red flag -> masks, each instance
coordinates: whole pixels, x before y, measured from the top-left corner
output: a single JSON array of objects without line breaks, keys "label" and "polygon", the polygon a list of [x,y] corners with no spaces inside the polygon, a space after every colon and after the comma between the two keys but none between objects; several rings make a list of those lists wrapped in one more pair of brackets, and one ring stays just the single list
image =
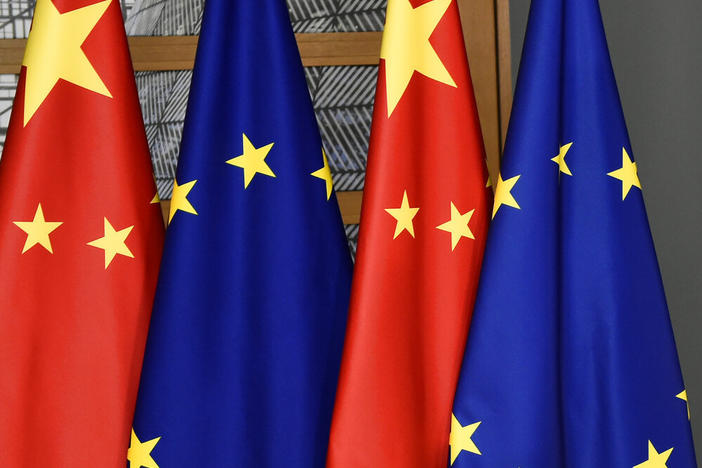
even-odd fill
[{"label": "red flag", "polygon": [[145,133],[118,0],[38,0],[20,77],[5,148],[0,165],[0,285],[0,465],[8,467],[124,467],[146,333],[153,299],[163,238],[163,225],[157,201]]},{"label": "red flag", "polygon": [[454,0],[389,0],[380,69],[361,222],[361,230],[346,342],[329,448],[328,468],[390,467],[444,468],[447,463],[452,401],[459,372],[476,291],[490,213],[490,190],[486,188],[487,174],[484,161],[484,151],[457,5]]}]

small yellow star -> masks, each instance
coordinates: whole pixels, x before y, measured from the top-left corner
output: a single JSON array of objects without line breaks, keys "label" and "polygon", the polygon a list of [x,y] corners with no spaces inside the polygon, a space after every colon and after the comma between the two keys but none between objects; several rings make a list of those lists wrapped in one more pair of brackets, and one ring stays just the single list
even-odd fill
[{"label": "small yellow star", "polygon": [[190,202],[187,197],[197,182],[197,179],[180,186],[174,178],[174,184],[170,207],[169,219],[168,223],[170,223],[177,212],[181,211],[192,214],[198,215],[198,213]]},{"label": "small yellow star", "polygon": [[452,251],[455,249],[462,237],[466,237],[470,239],[475,239],[473,234],[468,225],[475,210],[472,210],[462,215],[451,201],[451,220],[437,227],[437,229],[451,233],[452,247]]},{"label": "small yellow star", "polygon": [[127,458],[130,463],[130,468],[159,468],[159,466],[152,457],[151,453],[158,442],[160,441],[161,437],[156,438],[142,443],[138,438],[133,429],[132,429],[130,446],[128,450]]},{"label": "small yellow star", "polygon": [[106,86],[83,51],[82,45],[100,20],[112,1],[106,0],[61,14],[51,0],[37,0],[32,27],[29,35],[23,62],[27,69],[24,102],[24,126],[26,126],[60,79],[107,97],[112,97]]},{"label": "small yellow star", "polygon": [[676,397],[686,402],[687,411],[688,419],[689,420],[691,419],[690,408],[687,395],[686,390],[683,390],[682,392],[676,395]]},{"label": "small yellow star", "polygon": [[420,208],[411,208],[408,199],[407,192],[405,189],[400,208],[390,208],[384,210],[397,220],[393,239],[395,239],[405,230],[414,238],[415,236],[413,224],[413,220]]},{"label": "small yellow star", "polygon": [[48,252],[53,254],[52,246],[49,235],[56,229],[64,223],[60,222],[49,222],[45,221],[42,207],[40,202],[35,212],[33,221],[29,222],[15,222],[13,223],[28,235],[22,251],[23,254],[33,247],[38,244],[45,248]]},{"label": "small yellow star", "polygon": [[659,454],[649,439],[648,444],[648,460],[645,461],[633,467],[634,468],[667,468],[666,463],[672,452],[674,448],[671,448]]},{"label": "small yellow star", "polygon": [[243,154],[239,156],[226,161],[228,164],[242,168],[244,171],[244,185],[246,189],[256,174],[258,173],[275,178],[276,176],[268,165],[265,160],[275,143],[271,143],[261,148],[257,148],[253,145],[245,134],[243,134]]},{"label": "small yellow star", "polygon": [[451,4],[452,0],[432,0],[414,9],[409,0],[388,0],[385,30],[383,37],[380,57],[385,60],[387,100],[388,118],[390,117],[404,94],[415,71],[431,79],[455,88],[457,85],[430,42],[430,38]]},{"label": "small yellow star", "polygon": [[325,181],[326,187],[327,200],[329,200],[331,196],[333,188],[333,183],[332,176],[326,153],[323,148],[322,151],[323,160],[324,164],[322,168],[310,174],[315,177]]},{"label": "small yellow star", "polygon": [[133,225],[117,232],[108,220],[104,217],[104,236],[86,244],[95,247],[104,250],[105,258],[105,269],[107,269],[116,255],[119,254],[131,258],[135,257],[126,245],[126,240],[134,227]]},{"label": "small yellow star", "polygon": [[161,201],[158,193],[156,193],[152,199],[150,203],[151,204],[157,204]]},{"label": "small yellow star", "polygon": [[521,174],[506,180],[503,180],[500,172],[495,192],[494,203],[492,218],[494,218],[502,205],[510,206],[517,209],[521,209],[519,205],[513,196],[511,192],[521,176]]},{"label": "small yellow star", "polygon": [[554,162],[559,166],[559,173],[563,173],[567,175],[572,176],[573,175],[568,166],[565,160],[566,155],[574,143],[572,142],[560,147],[560,151],[558,155],[550,160]]},{"label": "small yellow star", "polygon": [[462,451],[465,451],[479,455],[482,455],[480,451],[472,440],[473,435],[481,423],[479,422],[465,426],[465,427],[461,425],[456,416],[452,414],[451,430],[449,444],[450,442],[451,462],[452,466]]},{"label": "small yellow star", "polygon": [[625,148],[622,148],[622,168],[611,172],[606,175],[617,179],[622,182],[622,200],[624,200],[633,186],[635,186],[641,189],[641,185],[638,174],[637,164],[632,161]]}]

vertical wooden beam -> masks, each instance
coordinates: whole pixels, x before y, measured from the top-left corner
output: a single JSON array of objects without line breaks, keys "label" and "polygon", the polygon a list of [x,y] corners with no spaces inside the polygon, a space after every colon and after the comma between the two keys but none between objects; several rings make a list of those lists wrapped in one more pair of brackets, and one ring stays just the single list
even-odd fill
[{"label": "vertical wooden beam", "polygon": [[501,150],[500,96],[498,89],[498,50],[496,20],[496,7],[495,0],[457,0],[460,10],[467,50],[485,145],[490,173],[494,181],[498,173]]},{"label": "vertical wooden beam", "polygon": [[500,104],[500,118],[502,145],[503,150],[511,111],[513,94],[512,79],[512,53],[511,42],[510,19],[509,0],[496,0],[496,24],[498,51],[498,88]]}]

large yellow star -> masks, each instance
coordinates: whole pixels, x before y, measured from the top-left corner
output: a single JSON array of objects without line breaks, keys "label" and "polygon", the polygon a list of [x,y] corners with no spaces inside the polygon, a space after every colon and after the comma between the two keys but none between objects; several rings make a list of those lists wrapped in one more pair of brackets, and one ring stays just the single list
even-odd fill
[{"label": "large yellow star", "polygon": [[104,250],[105,258],[105,269],[107,269],[116,255],[119,254],[131,258],[135,257],[126,245],[126,240],[134,227],[133,225],[119,231],[115,230],[107,218],[104,218],[104,236],[86,244],[95,247]]},{"label": "large yellow star", "polygon": [[510,206],[517,209],[521,209],[511,192],[521,176],[521,174],[503,181],[503,179],[500,172],[495,192],[494,203],[492,218],[494,218],[502,205]]},{"label": "large yellow star", "polygon": [[559,173],[563,173],[567,175],[572,176],[573,175],[568,166],[565,160],[566,155],[574,143],[572,142],[560,147],[560,150],[558,155],[550,160],[554,162],[559,166]]},{"label": "large yellow star", "polygon": [[87,57],[81,47],[105,12],[112,0],[107,0],[61,14],[51,0],[37,0],[32,29],[28,38],[23,64],[27,68],[24,105],[24,125],[26,126],[60,79],[64,80],[91,91],[112,98],[111,94]]},{"label": "large yellow star", "polygon": [[326,189],[327,200],[329,200],[331,196],[333,188],[333,183],[332,176],[326,153],[323,148],[322,150],[323,162],[324,164],[322,168],[310,174],[315,177],[325,181]]},{"label": "large yellow star", "polygon": [[196,210],[187,198],[188,195],[197,182],[197,179],[179,186],[176,179],[174,179],[174,185],[170,205],[170,210],[168,223],[170,223],[175,215],[179,210],[191,214],[198,215]]},{"label": "large yellow star", "polygon": [[452,0],[433,0],[414,9],[409,0],[388,0],[387,15],[380,56],[385,62],[388,118],[391,116],[406,90],[415,71],[429,78],[453,87],[458,87],[430,42],[430,37],[445,14]]},{"label": "large yellow star", "polygon": [[672,452],[674,448],[671,448],[659,454],[649,439],[648,444],[648,460],[645,461],[633,467],[634,468],[667,468],[666,463]]},{"label": "large yellow star", "polygon": [[127,453],[127,458],[130,463],[130,468],[159,468],[159,466],[152,457],[151,453],[158,442],[160,441],[161,437],[156,438],[142,443],[138,438],[133,429],[132,429],[130,446]]},{"label": "large yellow star", "polygon": [[60,222],[49,222],[45,221],[42,207],[39,203],[34,216],[33,221],[27,222],[15,222],[13,223],[28,235],[22,251],[23,254],[33,247],[38,244],[45,248],[49,253],[53,253],[52,247],[49,235],[56,229],[64,223]]},{"label": "large yellow star", "polygon": [[265,160],[275,143],[271,143],[261,148],[257,148],[252,144],[247,136],[243,133],[243,154],[239,156],[226,161],[228,164],[242,168],[244,171],[244,185],[246,189],[256,174],[258,173],[276,178],[276,176],[268,165]]},{"label": "large yellow star", "polygon": [[618,169],[607,174],[609,176],[617,179],[622,182],[622,200],[624,200],[633,186],[635,186],[641,189],[641,184],[638,175],[638,171],[636,163],[632,161],[625,148],[622,148],[622,168]]},{"label": "large yellow star", "polygon": [[479,455],[482,455],[472,439],[473,434],[474,434],[481,422],[479,422],[465,426],[465,427],[461,425],[456,416],[452,414],[451,430],[449,443],[450,445],[451,466],[453,464],[461,452],[465,451]]},{"label": "large yellow star", "polygon": [[452,247],[452,252],[456,247],[463,236],[470,239],[475,239],[473,234],[468,225],[473,214],[476,210],[472,210],[462,215],[451,201],[451,219],[447,222],[437,227],[437,229],[451,233]]},{"label": "large yellow star", "polygon": [[420,208],[411,208],[408,199],[407,192],[405,189],[400,208],[389,208],[384,210],[397,220],[393,239],[395,239],[405,230],[414,238],[415,236],[413,224],[413,220]]},{"label": "large yellow star", "polygon": [[686,390],[683,390],[682,392],[676,395],[677,398],[682,400],[685,401],[687,409],[688,420],[690,420],[691,419],[690,408],[687,395]]}]

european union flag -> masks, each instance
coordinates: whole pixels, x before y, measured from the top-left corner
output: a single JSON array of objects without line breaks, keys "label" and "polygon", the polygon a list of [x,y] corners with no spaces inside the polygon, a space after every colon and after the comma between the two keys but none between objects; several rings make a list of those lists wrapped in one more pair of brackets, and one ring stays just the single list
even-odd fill
[{"label": "european union flag", "polygon": [[533,0],[506,150],[499,179],[479,293],[452,416],[450,464],[456,467],[588,468],[599,467],[655,468],[696,467],[685,392],[638,176],[616,86],[597,0]]},{"label": "european union flag", "polygon": [[284,0],[207,0],[179,162],[171,203],[170,222],[146,353],[128,460],[131,467],[323,467],[345,330],[352,265],[326,159]]}]

